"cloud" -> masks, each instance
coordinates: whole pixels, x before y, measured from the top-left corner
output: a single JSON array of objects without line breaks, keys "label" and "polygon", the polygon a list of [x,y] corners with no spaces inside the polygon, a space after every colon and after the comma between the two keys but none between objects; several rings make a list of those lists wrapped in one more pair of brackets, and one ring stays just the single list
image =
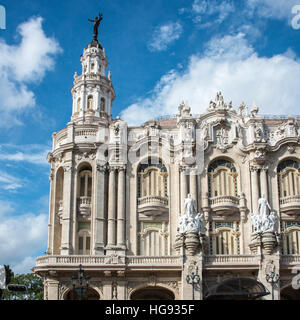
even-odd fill
[{"label": "cloud", "polygon": [[183,29],[180,23],[178,22],[171,22],[166,24],[165,24],[155,28],[154,32],[152,36],[152,37],[148,43],[148,49],[151,51],[163,51],[167,49],[169,45],[180,37],[182,33]]},{"label": "cloud", "polygon": [[290,25],[292,16],[292,9],[298,2],[294,0],[247,0],[246,5],[248,14],[254,17],[258,17],[270,19],[282,20],[286,20]]},{"label": "cloud", "polygon": [[16,216],[14,215],[16,210],[11,203],[2,201],[0,201],[0,264],[9,264],[15,273],[28,273],[33,266],[34,268],[34,256],[37,252],[46,248],[47,244],[47,225],[48,215],[43,213],[35,214],[30,213]]},{"label": "cloud", "polygon": [[17,34],[21,41],[16,45],[10,45],[6,43],[4,39],[0,39],[0,110],[2,114],[0,121],[0,125],[7,126],[19,125],[22,123],[18,117],[19,114],[26,110],[35,106],[36,102],[34,92],[30,89],[30,85],[38,83],[44,78],[46,72],[53,69],[55,63],[54,56],[62,50],[55,39],[46,36],[42,28],[42,23],[43,19],[40,17],[35,17],[19,25],[17,29]]},{"label": "cloud", "polygon": [[193,16],[193,21],[203,28],[209,27],[213,25],[218,25],[222,23],[230,14],[234,12],[235,7],[232,1],[226,1],[204,0],[194,0],[191,8],[191,12]]},{"label": "cloud", "polygon": [[48,162],[46,160],[47,155],[52,146],[48,145],[20,145],[6,144],[2,144],[0,147],[0,161],[10,162],[8,161],[17,162],[25,162],[37,165],[48,165]]},{"label": "cloud", "polygon": [[23,186],[23,184],[20,179],[5,172],[1,170],[0,171],[0,189],[3,189],[7,191],[15,191]]},{"label": "cloud", "polygon": [[176,114],[178,106],[182,100],[188,100],[193,113],[203,113],[206,109],[210,100],[214,97],[217,91],[222,91],[226,101],[233,100],[233,106],[237,108],[240,103],[244,102],[251,106],[254,100],[259,107],[262,114],[299,114],[298,105],[300,98],[300,93],[298,89],[300,85],[300,63],[296,56],[289,52],[269,57],[259,57],[242,32],[238,34],[214,38],[205,45],[206,49],[202,55],[191,55],[187,68],[183,71],[174,69],[163,75],[154,88],[150,96],[142,97],[122,111],[121,117],[131,125],[139,125],[151,118],[163,115]]}]

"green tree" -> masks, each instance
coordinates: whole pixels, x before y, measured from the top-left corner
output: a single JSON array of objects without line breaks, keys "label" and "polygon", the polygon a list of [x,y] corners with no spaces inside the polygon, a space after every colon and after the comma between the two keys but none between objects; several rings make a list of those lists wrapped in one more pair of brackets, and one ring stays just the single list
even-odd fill
[{"label": "green tree", "polygon": [[3,296],[2,299],[5,300],[43,300],[43,279],[39,278],[32,273],[27,273],[29,274],[22,274],[12,275],[11,279],[10,284],[16,284],[25,285],[28,291],[24,292],[9,292],[6,288],[3,292]]}]

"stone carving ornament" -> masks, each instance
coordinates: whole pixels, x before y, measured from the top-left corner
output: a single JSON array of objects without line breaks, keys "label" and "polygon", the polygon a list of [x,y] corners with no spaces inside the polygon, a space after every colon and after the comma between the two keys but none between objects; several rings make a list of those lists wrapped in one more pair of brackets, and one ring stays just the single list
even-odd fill
[{"label": "stone carving ornament", "polygon": [[254,214],[251,215],[251,219],[253,228],[253,232],[256,233],[267,232],[267,231],[271,232],[275,232],[275,227],[277,219],[268,202],[264,197],[264,195],[262,195],[262,196],[258,201],[258,213],[254,215]]}]

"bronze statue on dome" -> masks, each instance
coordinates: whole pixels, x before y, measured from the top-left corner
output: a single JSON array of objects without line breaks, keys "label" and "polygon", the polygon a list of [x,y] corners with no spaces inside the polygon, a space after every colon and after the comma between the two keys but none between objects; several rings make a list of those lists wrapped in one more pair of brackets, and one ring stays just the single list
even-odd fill
[{"label": "bronze statue on dome", "polygon": [[98,41],[98,30],[101,20],[102,22],[103,16],[100,12],[98,17],[97,15],[94,20],[88,19],[89,21],[94,23],[94,28],[93,41]]}]

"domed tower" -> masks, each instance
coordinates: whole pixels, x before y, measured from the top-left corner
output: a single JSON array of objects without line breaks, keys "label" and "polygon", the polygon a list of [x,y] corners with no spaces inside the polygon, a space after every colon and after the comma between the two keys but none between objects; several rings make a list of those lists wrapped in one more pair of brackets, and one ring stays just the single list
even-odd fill
[{"label": "domed tower", "polygon": [[[115,97],[115,92],[110,77],[110,71],[106,77],[106,70],[108,63],[104,50],[97,38],[99,23],[102,19],[102,14],[92,22],[94,22],[94,35],[93,39],[84,50],[81,57],[82,75],[74,75],[74,85],[71,91],[73,99],[73,104],[71,120],[65,128],[53,134],[53,147],[48,156],[48,160],[51,165],[50,184],[50,209],[48,247],[47,254],[62,255],[101,255],[117,248],[125,252],[125,224],[124,220],[125,212],[124,198],[121,197],[118,212],[114,206],[119,194],[123,195],[125,187],[125,175],[124,162],[114,160],[122,147],[127,150],[123,145],[127,140],[125,124],[119,118],[112,120],[112,103]],[[114,190],[123,187],[122,192]],[[114,186],[114,180],[118,180],[118,184]],[[111,186],[109,194],[107,185]],[[117,240],[117,224],[119,237]]]},{"label": "domed tower", "polygon": [[71,90],[72,96],[73,98],[72,121],[77,124],[98,122],[105,119],[109,121],[111,120],[112,112],[112,104],[115,98],[115,92],[112,84],[110,71],[106,74],[106,69],[108,65],[108,60],[105,54],[105,50],[98,41],[94,31],[94,38],[83,51],[83,55],[81,56],[82,72],[79,76],[75,71],[74,80],[74,84]]}]

